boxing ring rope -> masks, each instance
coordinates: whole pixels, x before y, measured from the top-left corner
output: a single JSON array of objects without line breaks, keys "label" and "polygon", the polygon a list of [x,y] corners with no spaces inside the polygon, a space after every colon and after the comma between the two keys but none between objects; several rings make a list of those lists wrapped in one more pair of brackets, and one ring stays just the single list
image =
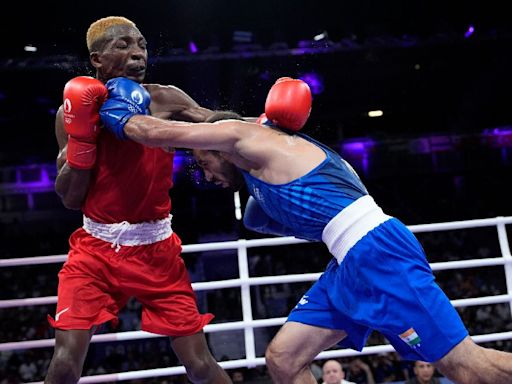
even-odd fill
[{"label": "boxing ring rope", "polygon": [[[289,236],[263,239],[245,240],[186,245],[183,246],[183,253],[201,252],[220,250],[237,250],[239,273],[239,278],[235,279],[192,283],[194,291],[201,291],[237,287],[241,288],[242,321],[237,321],[207,325],[204,330],[207,333],[237,330],[244,330],[246,359],[223,361],[219,363],[225,369],[246,367],[250,368],[266,364],[264,357],[256,357],[254,334],[254,328],[280,326],[286,321],[285,317],[254,320],[252,311],[250,290],[252,286],[314,281],[320,277],[321,273],[249,277],[247,248],[268,247],[305,243],[309,242]],[[496,226],[501,257],[430,263],[434,271],[495,266],[504,266],[507,293],[502,295],[452,300],[452,304],[456,307],[476,306],[489,304],[508,303],[512,314],[512,260],[506,228],[506,224],[512,224],[512,216],[508,217],[499,216],[494,218],[416,225],[407,226],[415,233],[431,232]],[[81,378],[80,383],[97,383],[176,375],[185,373],[184,366],[172,367],[86,376]],[[67,259],[67,254],[26,258],[17,258],[0,260],[0,267],[8,267],[60,263]],[[395,351],[391,345],[366,346],[362,352],[346,349],[324,351],[315,358],[320,359],[355,356],[363,354],[374,354]],[[93,335],[91,342],[96,343],[165,337],[142,331],[123,332]],[[36,348],[53,347],[55,339],[42,339],[26,341],[0,343],[0,352]],[[6,308],[56,304],[57,296],[8,300],[0,300],[0,308]],[[482,335],[472,335],[474,342],[481,343],[512,339],[512,331]]]}]

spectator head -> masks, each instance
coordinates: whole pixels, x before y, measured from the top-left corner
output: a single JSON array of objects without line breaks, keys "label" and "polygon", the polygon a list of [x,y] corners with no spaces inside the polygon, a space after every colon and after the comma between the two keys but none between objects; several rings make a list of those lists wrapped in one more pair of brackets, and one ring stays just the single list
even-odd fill
[{"label": "spectator head", "polygon": [[324,363],[322,370],[322,378],[325,384],[340,384],[343,379],[344,379],[345,375],[342,366],[338,361],[334,360],[329,360]]},{"label": "spectator head", "polygon": [[244,375],[242,371],[238,370],[232,372],[232,382],[235,383],[243,383],[245,379],[244,380]]},{"label": "spectator head", "polygon": [[434,375],[435,369],[435,367],[431,364],[427,362],[418,360],[419,361],[415,361],[414,365],[413,370],[420,384],[426,384],[430,382]]}]

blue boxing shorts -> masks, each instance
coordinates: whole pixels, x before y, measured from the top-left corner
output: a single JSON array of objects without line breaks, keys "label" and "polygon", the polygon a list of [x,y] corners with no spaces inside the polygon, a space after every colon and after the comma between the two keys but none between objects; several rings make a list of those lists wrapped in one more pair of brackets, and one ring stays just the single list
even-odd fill
[{"label": "blue boxing shorts", "polygon": [[307,292],[291,312],[287,320],[320,327],[346,331],[347,337],[338,345],[361,351],[370,333],[374,330],[384,335],[404,359],[432,362],[439,360],[466,337],[468,333],[458,313],[442,290],[438,287],[421,245],[411,231],[396,218],[391,218],[370,231],[350,249],[340,265],[334,258],[319,279]]}]

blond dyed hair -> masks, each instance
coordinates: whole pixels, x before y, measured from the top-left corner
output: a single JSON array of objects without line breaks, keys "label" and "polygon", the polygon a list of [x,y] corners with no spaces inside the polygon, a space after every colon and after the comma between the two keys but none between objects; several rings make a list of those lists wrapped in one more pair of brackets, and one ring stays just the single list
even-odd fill
[{"label": "blond dyed hair", "polygon": [[132,27],[136,28],[135,23],[128,19],[124,17],[120,16],[111,16],[99,19],[94,22],[89,26],[86,36],[87,47],[90,53],[94,44],[99,40],[105,37],[106,31],[111,27],[117,25],[128,25]]}]

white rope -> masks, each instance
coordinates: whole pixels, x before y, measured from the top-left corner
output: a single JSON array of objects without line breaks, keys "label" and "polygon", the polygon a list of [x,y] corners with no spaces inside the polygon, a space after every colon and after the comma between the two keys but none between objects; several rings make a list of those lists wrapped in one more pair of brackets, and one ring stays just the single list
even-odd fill
[{"label": "white rope", "polygon": [[439,223],[413,225],[407,226],[411,231],[416,233],[441,231],[474,228],[483,227],[496,226],[500,224],[512,224],[512,217],[507,217],[499,216],[494,218],[468,220]]}]

